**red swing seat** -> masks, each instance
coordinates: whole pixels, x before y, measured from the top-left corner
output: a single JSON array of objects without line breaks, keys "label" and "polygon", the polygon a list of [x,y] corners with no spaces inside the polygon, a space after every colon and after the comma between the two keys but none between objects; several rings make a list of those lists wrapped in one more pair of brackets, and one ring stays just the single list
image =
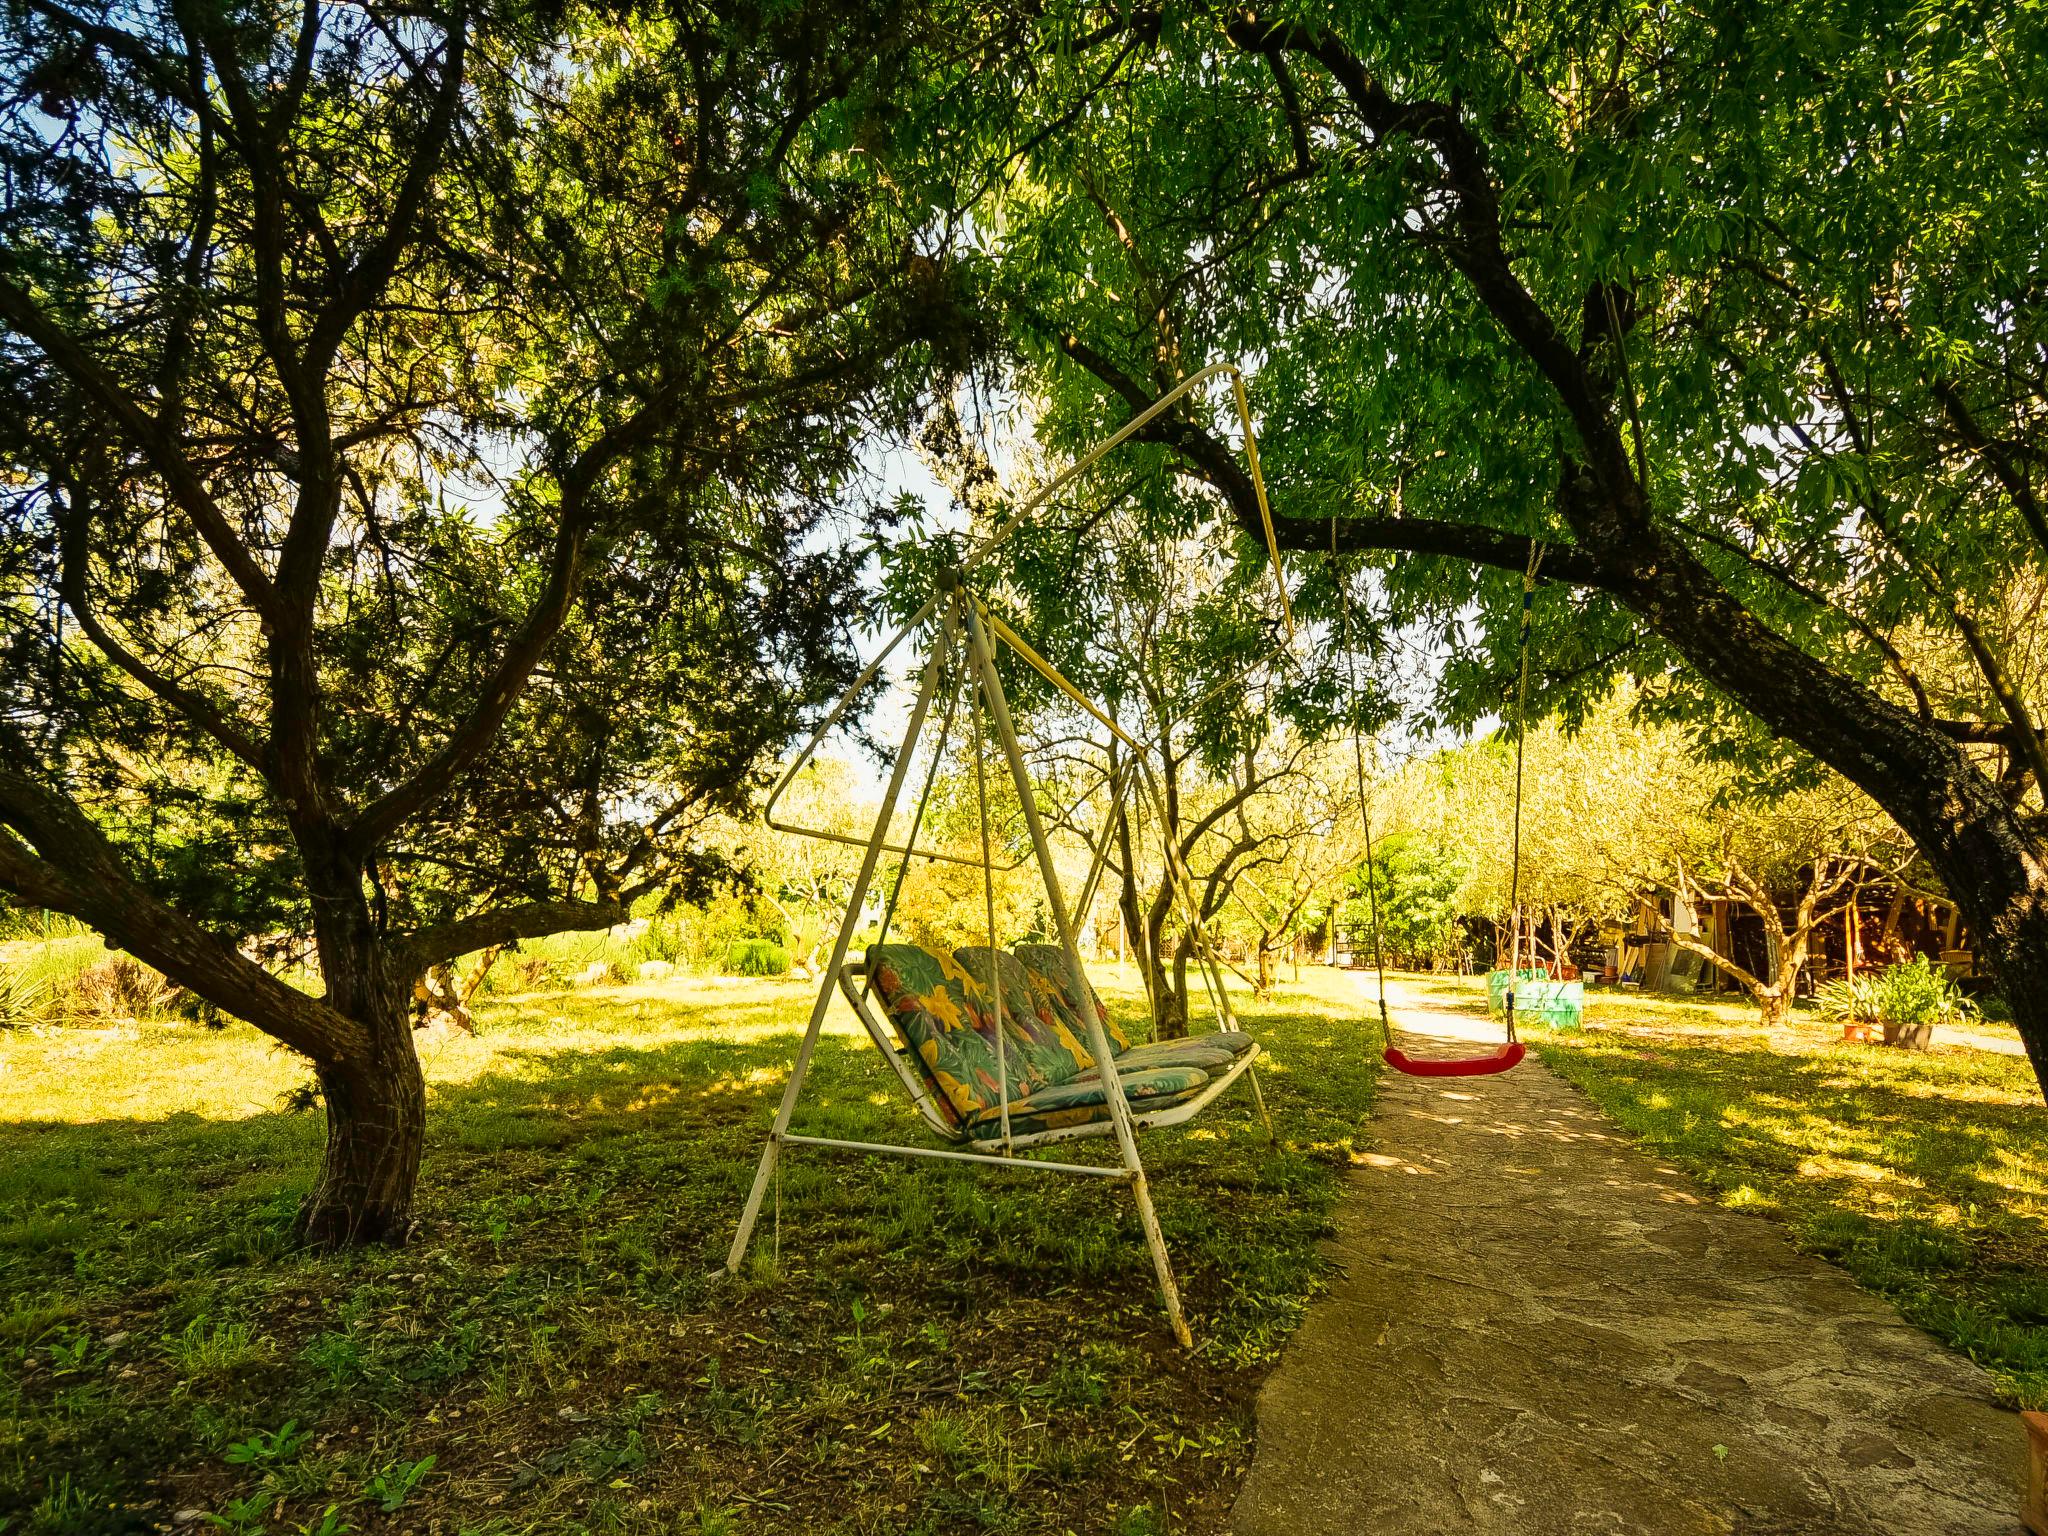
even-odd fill
[{"label": "red swing seat", "polygon": [[1491,1075],[1511,1070],[1526,1057],[1526,1047],[1521,1041],[1511,1041],[1488,1055],[1466,1058],[1412,1058],[1397,1046],[1387,1046],[1382,1055],[1389,1066],[1406,1075],[1418,1077],[1461,1077]]}]

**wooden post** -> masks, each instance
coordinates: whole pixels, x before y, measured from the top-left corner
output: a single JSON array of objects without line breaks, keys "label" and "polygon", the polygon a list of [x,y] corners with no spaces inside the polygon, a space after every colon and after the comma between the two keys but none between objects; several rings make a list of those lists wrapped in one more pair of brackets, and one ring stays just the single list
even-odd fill
[{"label": "wooden post", "polygon": [[2048,1414],[2027,1410],[2020,1415],[2028,1440],[2028,1474],[2026,1495],[2022,1510],[2022,1521],[2035,1536],[2048,1536]]}]

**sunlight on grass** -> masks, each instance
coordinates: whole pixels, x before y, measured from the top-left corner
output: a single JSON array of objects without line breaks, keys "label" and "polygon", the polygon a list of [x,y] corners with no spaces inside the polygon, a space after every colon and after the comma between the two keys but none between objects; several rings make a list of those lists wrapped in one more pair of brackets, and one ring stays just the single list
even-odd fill
[{"label": "sunlight on grass", "polygon": [[[251,1030],[177,1025],[0,1036],[0,1525],[63,1503],[62,1530],[194,1508],[235,1528],[314,1529],[330,1504],[368,1525],[409,1469],[436,1460],[405,1497],[405,1528],[457,1531],[1044,1532],[1107,1529],[1152,1506],[1220,1525],[1249,1454],[1251,1396],[1323,1280],[1330,1210],[1359,1146],[1375,1073],[1347,980],[1312,970],[1265,1005],[1236,999],[1270,1053],[1260,1066],[1282,1144],[1270,1146],[1241,1088],[1188,1129],[1143,1138],[1152,1187],[1200,1344],[1192,1355],[1172,1347],[1126,1195],[1097,1181],[1016,1177],[875,1157],[792,1154],[742,1279],[713,1282],[814,993],[804,982],[706,979],[482,999],[478,1037],[421,1037],[431,1105],[416,1241],[405,1249],[311,1256],[293,1248],[292,1221],[321,1153],[322,1117],[300,1097],[306,1069]],[[835,998],[797,1129],[852,1139],[928,1140],[848,1009]],[[1140,1009],[1135,973],[1102,967],[1097,984],[1127,1025]],[[1077,1162],[1114,1156],[1099,1140],[1060,1148]]]},{"label": "sunlight on grass", "polygon": [[[1780,1030],[1759,1030],[1753,1011],[1733,1005],[1599,993],[1589,1000],[1585,1032],[1529,1030],[1529,1036],[1547,1064],[1585,1091],[1658,1158],[1672,1160],[1717,1192],[1723,1203],[1780,1219],[1798,1245],[1832,1259],[1921,1325],[1987,1367],[2009,1399],[2024,1406],[2048,1406],[2048,1118],[2031,1067],[1991,1026],[1941,1033],[1934,1051],[1922,1054],[1840,1042],[1839,1031],[1801,1014]],[[1445,990],[1477,997],[1477,982],[1456,981]]]}]

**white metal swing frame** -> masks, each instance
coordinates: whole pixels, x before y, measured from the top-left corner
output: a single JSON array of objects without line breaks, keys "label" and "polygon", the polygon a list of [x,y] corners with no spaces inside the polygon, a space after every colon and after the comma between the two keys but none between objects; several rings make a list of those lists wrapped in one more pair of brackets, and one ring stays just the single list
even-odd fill
[{"label": "white metal swing frame", "polygon": [[[954,568],[941,574],[938,591],[893,635],[831,710],[770,793],[763,817],[775,829],[863,847],[862,857],[835,941],[727,1256],[726,1273],[738,1273],[785,1147],[799,1146],[960,1162],[978,1166],[1106,1179],[1129,1184],[1173,1334],[1184,1348],[1193,1344],[1136,1140],[1138,1130],[1180,1124],[1201,1113],[1242,1075],[1250,1082],[1261,1119],[1272,1134],[1253,1064],[1260,1053],[1256,1041],[1192,1100],[1156,1111],[1135,1111],[1126,1096],[1104,1022],[1093,1007],[1074,914],[1066,902],[995,660],[998,639],[1092,715],[1129,748],[1135,777],[1156,801],[1159,793],[1143,748],[971,595],[964,577],[1010,538],[1023,523],[1084,471],[1207,380],[1230,377],[1288,634],[1294,629],[1241,373],[1234,365],[1217,363],[1190,376],[1068,467]],[[967,1151],[967,1131],[949,1122],[872,1003],[864,964],[849,961],[849,950],[883,853],[945,860],[981,868],[986,882],[999,867],[991,864],[985,827],[982,859],[916,849],[915,827],[902,846],[888,838],[908,771],[950,656],[964,652],[967,691],[985,705],[1017,794],[1027,831],[1109,1110],[1108,1121],[1013,1136],[1001,1021],[1002,988],[994,987],[1001,1123],[997,1152]],[[905,639],[928,628],[933,640],[870,837],[861,839],[775,819],[775,804]],[[841,990],[929,1128],[956,1145],[940,1148],[801,1135],[790,1128],[836,986]],[[1193,882],[1167,837],[1168,876],[1182,904],[1220,1029],[1242,1032],[1224,992],[1221,964],[1193,898]],[[1119,1160],[1108,1166],[1014,1157],[1017,1151],[1062,1140],[1113,1135]],[[1107,846],[1107,828],[1084,887],[1091,895]]]}]

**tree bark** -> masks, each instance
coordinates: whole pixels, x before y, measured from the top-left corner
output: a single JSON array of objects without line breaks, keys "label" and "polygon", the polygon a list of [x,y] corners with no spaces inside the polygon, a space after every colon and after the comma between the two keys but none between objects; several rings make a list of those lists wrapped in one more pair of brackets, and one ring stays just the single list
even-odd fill
[{"label": "tree bark", "polygon": [[315,1066],[327,1113],[326,1151],[319,1178],[299,1217],[303,1240],[318,1247],[405,1242],[413,1228],[412,1208],[424,1141],[425,1088],[409,1022],[402,1007],[375,1021],[365,1020],[374,1043],[364,1059]]},{"label": "tree bark", "polygon": [[410,1016],[413,984],[425,958],[392,943],[374,920],[365,896],[364,869],[330,826],[315,816],[295,828],[313,900],[314,934],[328,1004],[358,1024],[361,1043],[348,1053],[315,1053],[314,1064],[327,1114],[327,1149],[319,1178],[300,1215],[300,1233],[308,1243],[322,1247],[404,1242],[411,1232],[413,1201],[424,1141],[425,1089]]},{"label": "tree bark", "polygon": [[1277,978],[1277,967],[1276,962],[1277,944],[1273,942],[1275,936],[1262,933],[1257,946],[1255,994],[1258,1000],[1265,1001],[1271,999]]}]

